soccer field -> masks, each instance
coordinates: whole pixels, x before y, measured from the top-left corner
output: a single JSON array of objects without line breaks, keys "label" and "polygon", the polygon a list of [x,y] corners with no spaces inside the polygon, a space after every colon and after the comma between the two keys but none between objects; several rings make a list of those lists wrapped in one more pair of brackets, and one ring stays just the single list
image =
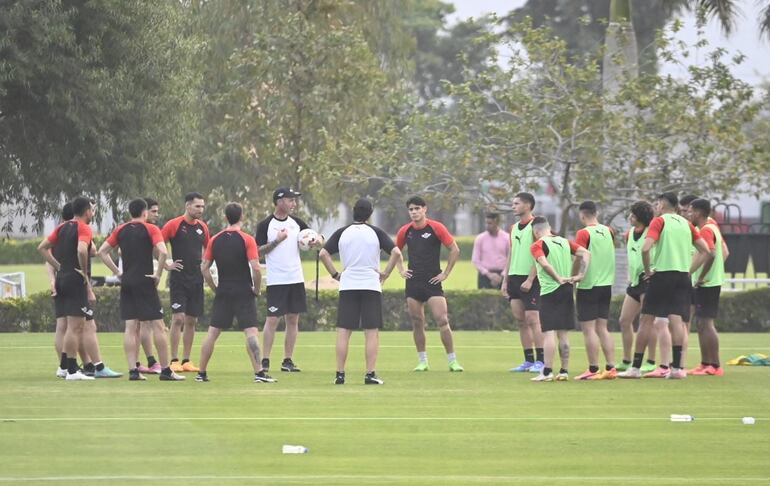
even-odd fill
[{"label": "soccer field", "polygon": [[[770,483],[770,368],[727,367],[725,377],[689,377],[683,381],[656,380],[547,383],[529,383],[530,375],[513,375],[506,370],[522,360],[517,333],[456,332],[457,353],[467,372],[449,374],[437,332],[428,333],[431,372],[419,374],[410,371],[417,361],[409,333],[382,333],[378,371],[386,385],[363,386],[363,335],[353,335],[346,386],[334,386],[334,333],[302,333],[294,359],[304,372],[292,374],[274,372],[277,384],[253,384],[241,333],[229,332],[222,335],[209,368],[210,383],[196,383],[190,373],[186,382],[159,382],[156,377],[134,384],[125,379],[70,383],[53,377],[57,362],[50,334],[0,334],[3,377],[0,383],[0,483],[47,484],[484,484],[709,484]],[[722,358],[770,350],[770,334],[722,335]],[[120,334],[101,334],[104,360],[117,371],[125,368]],[[581,335],[573,333],[571,375],[577,375],[586,365]],[[283,443],[309,447],[308,455],[282,455]],[[693,423],[671,423],[671,413],[695,415]],[[198,334],[192,360],[197,361],[202,334]],[[692,365],[698,360],[698,349],[691,349],[688,360]],[[744,415],[756,417],[756,425],[742,425]],[[280,361],[281,333],[273,360]]]}]

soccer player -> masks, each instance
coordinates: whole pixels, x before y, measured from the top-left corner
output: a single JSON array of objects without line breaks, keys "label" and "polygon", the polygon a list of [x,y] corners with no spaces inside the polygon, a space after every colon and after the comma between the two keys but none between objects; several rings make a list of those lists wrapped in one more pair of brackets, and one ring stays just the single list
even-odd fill
[{"label": "soccer player", "polygon": [[[37,247],[46,262],[56,271],[54,303],[56,318],[65,318],[66,324],[62,345],[60,369],[66,369],[67,373],[64,378],[69,381],[91,380],[95,378],[86,375],[79,370],[76,357],[87,319],[94,317],[91,303],[93,294],[87,274],[89,255],[89,246],[92,241],[92,232],[89,225],[93,217],[94,209],[89,199],[84,197],[76,197],[72,203],[74,218],[61,224]],[[86,349],[96,355],[99,351]],[[55,248],[56,256],[51,252]]]},{"label": "soccer player", "polygon": [[[632,365],[632,357],[634,336],[633,323],[640,313],[642,303],[647,286],[647,282],[644,277],[644,269],[641,252],[649,225],[655,215],[651,204],[646,201],[637,201],[630,207],[629,221],[631,228],[626,235],[627,265],[628,285],[622,306],[619,320],[622,338],[623,354],[623,361],[615,366],[618,372],[624,372]],[[655,370],[655,352],[657,341],[654,331],[649,337],[647,347],[648,359],[640,370],[643,374]]]},{"label": "soccer player", "polygon": [[[341,385],[345,383],[345,369],[350,340],[353,330],[364,329],[365,338],[366,374],[364,378],[364,385],[380,385],[385,382],[375,373],[379,344],[379,331],[383,324],[381,284],[388,278],[394,267],[398,266],[399,271],[404,277],[403,261],[401,253],[392,240],[382,229],[366,223],[373,211],[372,203],[366,199],[359,199],[355,204],[353,210],[353,223],[334,232],[320,252],[320,259],[332,277],[340,282],[339,293],[336,350],[337,369],[334,384]],[[380,251],[384,251],[391,256],[384,271],[380,272]],[[337,271],[330,256],[339,253],[343,267],[342,272]]]},{"label": "soccer player", "polygon": [[[544,337],[544,366],[542,372],[530,380],[536,382],[564,381],[568,380],[569,347],[568,332],[575,327],[574,310],[573,284],[582,281],[591,260],[590,252],[573,242],[552,234],[548,221],[542,217],[536,217],[531,221],[533,234],[536,241],[531,245],[530,251],[537,264],[538,277],[540,284],[540,302],[539,315]],[[558,374],[554,376],[553,369],[557,337],[559,347],[561,366]],[[572,277],[573,255],[579,260],[578,273]]]},{"label": "soccer player", "polygon": [[[145,354],[148,363],[146,367],[141,365],[141,363],[137,363],[137,367],[141,374],[160,374],[161,368],[154,355],[152,346],[153,336],[151,327],[147,326],[140,326],[139,330],[141,346]],[[144,197],[148,207],[147,224],[157,225],[160,216],[159,209],[159,204],[157,200],[149,197]]]},{"label": "soccer player", "polygon": [[[585,343],[589,365],[589,369],[577,376],[574,380],[591,380],[614,379],[617,375],[614,358],[614,341],[607,327],[610,307],[612,285],[615,279],[615,258],[614,233],[612,229],[598,222],[597,205],[592,201],[583,201],[579,207],[579,219],[585,227],[577,231],[575,243],[589,251],[592,257],[592,263],[588,268],[583,279],[577,285],[577,313]],[[606,361],[605,370],[599,371],[599,350],[600,346]]]},{"label": "soccer player", "polygon": [[[413,336],[418,355],[418,364],[413,371],[429,371],[426,343],[424,305],[427,304],[440,331],[441,340],[447,354],[448,364],[450,372],[462,372],[463,368],[458,362],[454,349],[452,332],[449,324],[447,303],[443,293],[442,283],[450,274],[460,255],[459,247],[445,226],[438,221],[430,220],[426,217],[427,205],[424,199],[418,196],[408,198],[406,203],[411,221],[398,230],[396,244],[401,251],[407,245],[409,256],[408,268],[406,275],[405,293],[409,315],[413,326]],[[440,266],[440,253],[442,244],[450,250],[446,267],[442,272]]]},{"label": "soccer player", "polygon": [[[207,247],[203,258],[202,273],[206,282],[215,293],[210,326],[201,348],[200,368],[195,381],[208,382],[207,369],[215,344],[223,329],[229,328],[236,317],[240,329],[244,332],[254,371],[254,383],[275,383],[275,379],[271,378],[261,366],[256,298],[260,295],[261,276],[258,247],[253,237],[243,232],[241,228],[243,210],[241,205],[232,201],[224,207],[228,226],[212,238]],[[213,261],[217,264],[218,283],[215,283],[210,270]]]},{"label": "soccer player", "polygon": [[[300,193],[285,187],[273,191],[274,212],[257,224],[255,239],[259,247],[260,255],[264,255],[267,272],[266,308],[267,314],[264,326],[262,368],[269,370],[271,353],[279,320],[283,316],[285,321],[284,358],[281,365],[281,372],[298,372],[302,370],[293,363],[293,355],[299,331],[299,314],[307,312],[305,282],[297,239],[299,232],[308,228],[307,224],[293,214],[296,210]],[[315,246],[320,248],[320,243]]]},{"label": "soccer player", "polygon": [[472,262],[478,271],[477,288],[482,289],[499,289],[502,283],[507,257],[510,250],[510,239],[508,234],[501,232],[499,227],[500,215],[496,213],[487,213],[485,218],[486,226],[486,231],[475,237],[472,254]]},{"label": "soccer player", "polygon": [[[121,279],[120,300],[121,319],[125,321],[124,348],[128,364],[130,381],[142,381],[146,378],[140,374],[136,363],[138,362],[140,326],[151,326],[162,369],[159,379],[163,381],[180,381],[185,379],[171,370],[168,358],[168,346],[162,308],[157,288],[161,278],[167,253],[162,234],[158,227],[147,223],[147,204],[144,199],[138,198],[129,202],[130,221],[118,226],[100,247],[98,254],[107,267]],[[123,261],[123,271],[117,267],[109,253],[119,247]],[[157,255],[157,269],[154,268],[153,254]]]},{"label": "soccer player", "polygon": [[[166,243],[171,243],[172,259],[166,262],[166,268],[169,272],[170,298],[172,314],[171,337],[171,368],[176,372],[194,372],[199,370],[190,360],[190,356],[194,339],[197,320],[203,314],[204,302],[203,279],[201,272],[201,256],[209,241],[209,231],[206,223],[201,220],[206,205],[203,196],[195,191],[185,195],[185,213],[167,222],[162,229],[162,234]],[[180,336],[183,340],[183,360],[179,363],[178,354]]]},{"label": "soccer player", "polygon": [[531,246],[534,242],[531,223],[533,219],[532,212],[535,206],[535,198],[531,193],[521,192],[514,197],[512,204],[514,214],[518,220],[512,227],[510,237],[511,245],[507,265],[507,271],[501,288],[503,296],[509,299],[512,314],[518,322],[520,339],[524,354],[524,362],[509,371],[516,372],[528,372],[541,373],[543,366],[543,338],[538,310],[539,306],[540,288],[535,262],[530,251]]},{"label": "soccer player", "polygon": [[694,318],[697,328],[701,354],[701,364],[687,373],[694,375],[702,375],[721,376],[725,373],[721,367],[719,356],[719,337],[714,324],[714,320],[717,316],[719,299],[722,284],[724,280],[724,261],[726,257],[723,252],[723,239],[720,231],[716,223],[709,222],[711,210],[711,203],[705,199],[696,199],[691,202],[689,212],[691,222],[698,227],[712,257],[704,261],[702,268],[692,276],[695,306]]},{"label": "soccer player", "polygon": [[[681,379],[686,377],[686,373],[682,368],[682,352],[686,329],[683,319],[690,309],[691,289],[690,274],[698,269],[691,257],[691,246],[695,246],[698,252],[707,253],[707,247],[696,228],[687,220],[676,213],[678,198],[674,193],[666,192],[656,198],[656,210],[659,215],[652,220],[642,248],[642,259],[646,278],[649,282],[642,308],[634,358],[632,367],[619,376],[626,378],[641,378],[640,367],[649,334],[657,327],[661,359],[658,369],[643,375],[648,378],[662,378]],[[656,318],[668,318],[667,326],[665,320]],[[667,364],[672,363],[672,370]]]}]

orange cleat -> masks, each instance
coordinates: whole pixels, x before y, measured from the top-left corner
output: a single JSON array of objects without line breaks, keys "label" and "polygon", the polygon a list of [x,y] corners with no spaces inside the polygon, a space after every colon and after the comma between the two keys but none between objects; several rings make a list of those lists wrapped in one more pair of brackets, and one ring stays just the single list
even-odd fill
[{"label": "orange cleat", "polygon": [[704,372],[708,367],[707,365],[699,364],[698,366],[687,371],[688,376],[689,375],[701,375],[705,374]]},{"label": "orange cleat", "polygon": [[616,369],[612,368],[613,369],[602,371],[588,379],[590,380],[612,380],[617,378],[618,373]]},{"label": "orange cleat", "polygon": [[710,366],[706,368],[706,373],[711,376],[723,376],[724,374],[724,370],[721,366],[717,367]]},{"label": "orange cleat", "polygon": [[591,372],[590,370],[586,370],[586,371],[579,375],[574,378],[574,380],[581,381],[594,379],[593,377],[598,375],[599,374],[598,370],[597,372]]},{"label": "orange cleat", "polygon": [[183,372],[183,368],[180,362],[178,361],[173,361],[170,365],[171,372],[172,371],[176,373],[180,373]]},{"label": "orange cleat", "polygon": [[197,367],[190,361],[189,361],[185,363],[181,366],[183,372],[196,372],[200,371],[198,367]]}]

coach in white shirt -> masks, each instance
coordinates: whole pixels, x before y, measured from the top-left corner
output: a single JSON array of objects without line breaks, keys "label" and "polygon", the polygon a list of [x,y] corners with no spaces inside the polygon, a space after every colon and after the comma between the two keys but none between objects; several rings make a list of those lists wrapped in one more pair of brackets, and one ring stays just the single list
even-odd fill
[{"label": "coach in white shirt", "polygon": [[[376,375],[375,368],[379,345],[379,331],[382,327],[382,284],[397,265],[402,277],[404,273],[402,254],[388,235],[379,228],[366,223],[373,211],[372,203],[366,199],[360,199],[354,204],[353,215],[354,222],[334,232],[320,252],[320,259],[331,276],[340,282],[339,293],[336,348],[337,370],[334,384],[345,384],[345,365],[347,357],[350,337],[354,329],[363,329],[365,334],[365,349],[367,372],[364,380],[365,384],[379,385],[385,383]],[[391,256],[384,271],[380,273],[380,253],[381,249]],[[342,272],[337,272],[331,256],[339,252],[343,268]]]}]

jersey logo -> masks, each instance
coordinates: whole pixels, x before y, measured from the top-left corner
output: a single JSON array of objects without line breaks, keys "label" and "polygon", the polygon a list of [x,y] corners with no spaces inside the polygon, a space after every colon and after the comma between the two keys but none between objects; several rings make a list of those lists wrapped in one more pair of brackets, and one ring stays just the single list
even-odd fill
[{"label": "jersey logo", "polygon": [[517,241],[521,241],[520,235],[519,237],[518,235],[514,237]]},{"label": "jersey logo", "polygon": [[420,236],[424,239],[426,239],[430,238],[431,234],[432,233],[427,232],[425,233],[424,233]]},{"label": "jersey logo", "polygon": [[197,228],[196,232],[198,235],[202,235],[203,233],[203,232],[201,228]]},{"label": "jersey logo", "polygon": [[563,247],[563,244],[562,243],[558,241],[552,240],[551,243],[555,244],[561,247]]},{"label": "jersey logo", "polygon": [[604,230],[596,230],[596,233],[602,236],[606,236],[605,235],[603,231]]}]

